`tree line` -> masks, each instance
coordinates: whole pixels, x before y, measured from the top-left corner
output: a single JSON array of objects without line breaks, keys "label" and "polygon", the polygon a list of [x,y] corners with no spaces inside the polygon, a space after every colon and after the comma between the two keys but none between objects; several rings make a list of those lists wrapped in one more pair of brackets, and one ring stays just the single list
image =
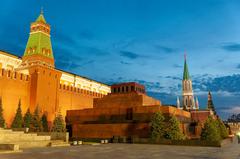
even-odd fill
[{"label": "tree line", "polygon": [[[153,116],[151,120],[151,133],[150,135],[151,139],[155,141],[161,139],[179,140],[183,140],[187,138],[186,137],[183,133],[180,128],[180,123],[176,117],[174,116],[169,117],[171,118],[165,118],[160,112],[156,112]],[[219,141],[228,137],[228,131],[221,119],[219,118],[214,119],[213,117],[209,116],[207,120],[205,122],[203,127],[202,128],[201,136],[201,140],[212,141]]]},{"label": "tree line", "polygon": [[[33,113],[32,115],[31,113],[29,107],[23,117],[21,106],[21,100],[19,100],[18,106],[13,120],[11,124],[11,128],[29,128],[29,131],[32,132],[47,132],[51,131],[56,132],[64,132],[65,130],[65,124],[62,116],[61,113],[57,113],[53,122],[53,126],[52,127],[50,131],[47,119],[47,116],[44,112],[42,116],[41,116],[39,111],[39,107],[37,105]],[[6,126],[5,120],[3,115],[3,111],[2,100],[0,97],[0,126],[1,128],[5,128]]]}]

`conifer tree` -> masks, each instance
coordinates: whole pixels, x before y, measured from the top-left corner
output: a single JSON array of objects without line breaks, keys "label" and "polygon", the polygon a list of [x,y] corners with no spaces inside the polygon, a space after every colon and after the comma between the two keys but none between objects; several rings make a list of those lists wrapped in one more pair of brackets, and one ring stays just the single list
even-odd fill
[{"label": "conifer tree", "polygon": [[30,129],[31,131],[38,132],[42,131],[42,125],[41,120],[39,114],[39,107],[37,106],[32,117],[32,119]]},{"label": "conifer tree", "polygon": [[171,116],[167,124],[165,136],[165,138],[172,140],[183,140],[185,137],[180,128],[180,123],[176,117],[175,116]]},{"label": "conifer tree", "polygon": [[151,133],[150,135],[151,139],[155,140],[158,139],[163,138],[165,132],[164,129],[164,123],[165,125],[164,121],[165,119],[161,112],[156,112],[153,116],[151,120]]},{"label": "conifer tree", "polygon": [[19,100],[18,108],[17,109],[16,114],[12,123],[11,127],[14,128],[22,128],[23,124],[23,120],[21,106],[21,100]]},{"label": "conifer tree", "polygon": [[60,112],[61,111],[59,111],[56,116],[54,120],[53,125],[52,131],[55,132],[65,132],[65,126],[63,118]]},{"label": "conifer tree", "polygon": [[222,139],[224,139],[228,137],[228,131],[226,127],[220,118],[217,118],[216,121],[217,127],[219,132]]},{"label": "conifer tree", "polygon": [[202,140],[211,141],[220,141],[221,139],[220,133],[219,133],[217,125],[215,120],[210,116],[209,116],[207,120],[206,120],[204,124],[204,128],[202,129],[201,138]]},{"label": "conifer tree", "polygon": [[44,113],[42,116],[41,120],[43,129],[44,132],[48,132],[48,123],[46,114]]},{"label": "conifer tree", "polygon": [[3,108],[2,103],[2,99],[0,96],[0,127],[3,128],[5,127],[5,120],[3,116]]},{"label": "conifer tree", "polygon": [[25,128],[30,128],[30,125],[32,120],[32,116],[30,112],[30,110],[28,107],[27,111],[24,116],[24,124],[23,124]]}]

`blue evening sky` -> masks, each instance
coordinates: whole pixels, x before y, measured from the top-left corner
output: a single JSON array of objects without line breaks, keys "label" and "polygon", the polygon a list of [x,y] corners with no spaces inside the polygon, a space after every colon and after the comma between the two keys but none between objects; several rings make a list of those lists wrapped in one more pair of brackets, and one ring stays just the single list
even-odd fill
[{"label": "blue evening sky", "polygon": [[208,89],[212,91],[215,104],[219,114],[226,118],[231,112],[240,112],[240,24],[240,1],[235,0],[84,0],[41,0],[6,0],[1,2],[0,10],[0,49],[17,55],[22,56],[28,37],[30,23],[36,19],[40,12],[41,5],[44,9],[44,15],[47,21],[51,26],[52,31],[51,35],[54,54],[56,63],[56,67],[68,71],[100,81],[110,84],[115,82],[132,81],[137,81],[145,85],[150,95],[160,99],[165,104],[176,104],[176,97],[181,95],[181,82],[183,67],[183,55],[187,52],[188,65],[193,81],[194,92],[199,99],[202,109],[206,106],[206,97]]}]

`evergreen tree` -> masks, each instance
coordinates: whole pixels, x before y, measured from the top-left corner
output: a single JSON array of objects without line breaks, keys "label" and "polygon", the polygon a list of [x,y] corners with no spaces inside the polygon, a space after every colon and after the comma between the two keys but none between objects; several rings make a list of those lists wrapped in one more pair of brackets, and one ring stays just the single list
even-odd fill
[{"label": "evergreen tree", "polygon": [[38,132],[42,131],[42,125],[41,120],[39,116],[39,110],[38,106],[37,106],[34,112],[31,123],[30,128],[31,131]]},{"label": "evergreen tree", "polygon": [[3,108],[2,103],[2,99],[0,96],[0,127],[3,128],[5,127],[5,120],[3,116]]},{"label": "evergreen tree", "polygon": [[220,118],[217,118],[216,122],[218,130],[222,139],[224,139],[228,137],[228,131],[226,127]]},{"label": "evergreen tree", "polygon": [[206,120],[204,124],[204,128],[202,129],[201,138],[202,140],[211,141],[220,141],[221,139],[220,133],[219,133],[217,125],[215,120],[210,116],[209,116],[207,120]]},{"label": "evergreen tree", "polygon": [[17,109],[16,114],[12,123],[11,127],[14,128],[22,128],[23,124],[23,120],[21,106],[21,100],[19,100],[18,108]]},{"label": "evergreen tree", "polygon": [[165,130],[164,132],[164,123],[165,125],[164,121],[165,119],[163,115],[161,114],[163,113],[157,112],[153,115],[153,116],[151,120],[151,133],[150,135],[151,139],[155,140],[158,139],[163,138]]},{"label": "evergreen tree", "polygon": [[43,129],[44,132],[48,132],[48,123],[46,114],[44,113],[42,116],[41,120]]},{"label": "evergreen tree", "polygon": [[32,120],[32,116],[30,112],[30,110],[28,107],[27,111],[24,116],[24,124],[23,124],[25,128],[30,128],[30,125]]},{"label": "evergreen tree", "polygon": [[171,116],[169,121],[168,122],[166,129],[165,138],[172,140],[183,140],[185,137],[180,128],[180,123],[176,117],[175,116]]},{"label": "evergreen tree", "polygon": [[54,120],[53,125],[52,131],[55,132],[65,132],[65,126],[63,118],[60,112],[58,113],[57,114]]}]

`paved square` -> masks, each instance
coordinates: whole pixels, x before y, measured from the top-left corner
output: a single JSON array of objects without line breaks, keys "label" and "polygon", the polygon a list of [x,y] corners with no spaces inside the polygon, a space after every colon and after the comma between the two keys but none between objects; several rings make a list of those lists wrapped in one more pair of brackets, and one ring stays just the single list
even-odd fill
[{"label": "paved square", "polygon": [[69,147],[41,148],[25,149],[22,153],[4,154],[0,154],[0,159],[235,159],[240,158],[240,145],[235,143],[226,146],[222,148],[204,147],[175,146],[163,145],[157,145],[135,144],[111,144],[97,145],[95,146],[91,145],[71,146]]}]

